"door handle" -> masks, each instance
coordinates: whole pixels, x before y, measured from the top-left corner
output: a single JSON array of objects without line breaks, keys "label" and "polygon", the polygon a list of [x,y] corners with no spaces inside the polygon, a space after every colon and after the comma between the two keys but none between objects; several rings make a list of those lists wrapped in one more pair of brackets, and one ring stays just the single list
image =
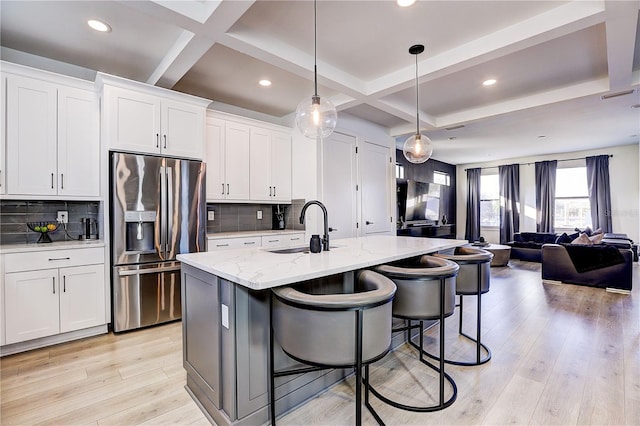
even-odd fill
[{"label": "door handle", "polygon": [[339,229],[330,227],[328,228],[329,232],[339,231],[337,230]]},{"label": "door handle", "polygon": [[367,221],[364,223],[367,225],[371,225],[375,223],[368,221]]}]

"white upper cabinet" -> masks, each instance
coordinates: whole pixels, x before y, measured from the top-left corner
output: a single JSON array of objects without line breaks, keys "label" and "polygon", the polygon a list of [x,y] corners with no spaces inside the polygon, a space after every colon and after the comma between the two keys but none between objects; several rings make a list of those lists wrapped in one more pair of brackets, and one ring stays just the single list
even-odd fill
[{"label": "white upper cabinet", "polygon": [[209,117],[207,121],[206,132],[206,161],[207,165],[206,182],[207,201],[249,201],[249,144],[250,132],[248,126]]},{"label": "white upper cabinet", "polygon": [[66,87],[60,87],[58,91],[58,195],[71,196],[100,195],[100,166],[99,117],[99,106],[97,94],[93,92]]},{"label": "white upper cabinet", "polygon": [[251,200],[272,202],[276,201],[291,202],[291,135],[260,128],[252,128],[251,135],[250,156]]},{"label": "white upper cabinet", "polygon": [[283,131],[277,131],[282,127],[216,112],[214,116],[208,117],[206,126],[207,200],[211,202],[221,201],[232,202],[274,202],[291,203],[291,135]]},{"label": "white upper cabinet", "polygon": [[6,109],[6,162],[8,166],[6,178],[6,193],[10,195],[33,196],[100,197],[99,104],[95,92],[66,86],[28,77],[9,74],[7,78]]},{"label": "white upper cabinet", "polygon": [[5,162],[6,158],[5,153],[6,133],[5,129],[6,129],[6,76],[0,74],[0,129],[3,129],[0,132],[0,195],[5,194],[6,190],[5,178],[6,174],[6,164]]},{"label": "white upper cabinet", "polygon": [[105,129],[103,133],[107,145],[110,149],[140,153],[158,154],[184,158],[203,159],[204,154],[206,105],[211,101],[203,99],[99,73],[97,78],[102,84],[104,120]]}]

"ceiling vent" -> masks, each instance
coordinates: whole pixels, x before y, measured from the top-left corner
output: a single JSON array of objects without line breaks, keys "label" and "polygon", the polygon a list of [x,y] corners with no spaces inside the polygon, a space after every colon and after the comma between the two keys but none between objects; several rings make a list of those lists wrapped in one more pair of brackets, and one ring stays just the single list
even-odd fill
[{"label": "ceiling vent", "polygon": [[462,128],[466,127],[464,126],[466,125],[458,125],[454,126],[445,128],[445,130],[449,131],[456,130]]},{"label": "ceiling vent", "polygon": [[634,93],[635,89],[631,89],[626,91],[615,93],[604,95],[601,96],[601,100],[604,100],[617,97],[622,96],[628,95]]}]

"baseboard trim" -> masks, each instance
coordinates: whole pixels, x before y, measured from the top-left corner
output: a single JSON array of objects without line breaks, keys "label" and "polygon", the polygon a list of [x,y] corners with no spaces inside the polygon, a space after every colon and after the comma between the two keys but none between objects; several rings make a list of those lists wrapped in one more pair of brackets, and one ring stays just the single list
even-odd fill
[{"label": "baseboard trim", "polygon": [[93,327],[46,337],[10,344],[0,347],[0,357],[1,357],[44,347],[58,344],[106,333],[108,332],[107,324]]},{"label": "baseboard trim", "polygon": [[631,290],[620,289],[616,288],[606,287],[606,292],[621,294],[631,294]]},{"label": "baseboard trim", "polygon": [[542,280],[543,284],[561,285],[564,283],[562,281],[552,280],[544,279]]}]

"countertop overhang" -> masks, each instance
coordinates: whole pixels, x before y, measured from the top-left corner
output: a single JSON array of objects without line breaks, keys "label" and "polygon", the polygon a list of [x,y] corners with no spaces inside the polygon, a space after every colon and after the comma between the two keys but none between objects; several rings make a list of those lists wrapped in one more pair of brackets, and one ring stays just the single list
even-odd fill
[{"label": "countertop overhang", "polygon": [[255,248],[185,254],[178,255],[177,259],[186,264],[254,290],[262,290],[312,279],[369,267],[397,260],[448,249],[467,244],[466,240],[388,236],[383,235],[334,240],[331,250],[316,254],[306,253],[294,253],[286,254],[269,252],[274,248]]}]

